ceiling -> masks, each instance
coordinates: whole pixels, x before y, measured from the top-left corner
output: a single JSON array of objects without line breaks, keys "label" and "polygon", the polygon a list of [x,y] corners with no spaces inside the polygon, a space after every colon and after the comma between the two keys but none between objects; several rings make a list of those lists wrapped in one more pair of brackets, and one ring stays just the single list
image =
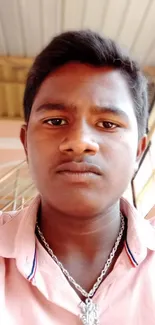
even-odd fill
[{"label": "ceiling", "polygon": [[90,28],[98,31],[116,40],[121,44],[128,47],[141,64],[150,65],[155,65],[155,0],[0,0],[0,55],[24,56],[28,57],[35,56],[49,41],[54,35],[62,31],[71,29]]},{"label": "ceiling", "polygon": [[151,66],[151,74],[153,67],[153,74],[155,77],[155,0],[0,0],[0,117],[23,118],[22,105],[22,100],[27,73],[33,61],[33,57],[50,41],[53,36],[65,30],[76,29],[90,28],[116,40],[122,45],[128,48],[142,66]]}]

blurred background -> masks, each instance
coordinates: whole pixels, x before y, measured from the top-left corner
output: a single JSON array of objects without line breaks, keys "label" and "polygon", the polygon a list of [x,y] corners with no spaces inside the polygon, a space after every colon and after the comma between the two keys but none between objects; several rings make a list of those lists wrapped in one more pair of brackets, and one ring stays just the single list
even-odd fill
[{"label": "blurred background", "polygon": [[0,209],[7,210],[18,209],[28,203],[36,193],[36,190],[29,175],[24,152],[19,140],[19,133],[23,118],[22,100],[27,74],[36,54],[50,41],[52,37],[61,32],[68,30],[89,28],[97,31],[106,36],[114,39],[121,45],[129,49],[132,55],[140,64],[149,81],[149,118],[148,145],[145,153],[140,162],[139,168],[134,179],[130,185],[124,196],[135,205],[145,217],[155,203],[155,0],[0,0]]}]

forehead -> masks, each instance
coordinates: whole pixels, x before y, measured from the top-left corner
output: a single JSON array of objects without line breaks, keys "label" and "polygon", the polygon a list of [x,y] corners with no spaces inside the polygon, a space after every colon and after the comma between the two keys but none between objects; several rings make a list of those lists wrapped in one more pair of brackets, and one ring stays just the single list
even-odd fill
[{"label": "forehead", "polygon": [[91,104],[96,105],[113,105],[115,102],[115,105],[121,106],[120,108],[125,105],[133,108],[133,103],[132,98],[127,82],[125,78],[120,71],[114,68],[108,67],[97,67],[79,63],[68,63],[60,67],[55,71],[48,75],[48,76],[43,82],[38,92],[34,101],[33,106],[44,104],[44,102],[48,102],[52,101],[57,102],[72,102],[80,105],[84,101]]}]

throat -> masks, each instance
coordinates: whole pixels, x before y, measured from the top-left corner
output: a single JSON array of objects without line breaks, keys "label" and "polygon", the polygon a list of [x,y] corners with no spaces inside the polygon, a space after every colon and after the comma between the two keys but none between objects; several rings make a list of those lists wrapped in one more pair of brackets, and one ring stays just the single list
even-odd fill
[{"label": "throat", "polygon": [[[113,232],[113,236],[104,236],[104,240],[101,240],[101,237],[98,231],[98,237],[96,240],[96,231],[93,232],[94,237],[92,242],[92,233],[87,232],[83,233],[83,238],[72,233],[66,240],[66,236],[59,236],[57,231],[57,237],[55,237],[56,231],[54,235],[52,229],[49,237],[49,232],[47,232],[45,228],[39,224],[39,228],[44,237],[44,240],[42,239],[36,227],[36,234],[41,244],[46,250],[49,255],[53,258],[49,250],[45,244],[47,242],[55,255],[72,277],[75,281],[77,283],[88,293],[93,287],[101,273],[104,269],[110,254],[115,244],[119,234],[121,227],[120,221],[117,226],[111,228],[111,235]],[[126,237],[127,221],[124,217],[125,225],[124,230],[120,239],[119,244],[117,248],[113,257],[110,262],[110,266],[106,272],[103,272],[102,283],[108,275],[113,269],[116,262],[119,256],[122,251],[124,245],[124,241]],[[86,299],[78,289],[77,291],[76,285],[71,283],[70,279],[67,276],[66,279],[78,295],[83,302]],[[57,239],[61,237],[61,241]]]},{"label": "throat", "polygon": [[47,242],[52,249],[56,256],[62,259],[68,259],[69,256],[77,256],[87,261],[91,263],[95,260],[97,255],[103,254],[107,256],[114,244],[120,229],[120,214],[119,205],[109,211],[105,214],[92,217],[79,218],[72,216],[68,216],[58,213],[58,211],[51,211],[51,213],[45,209],[40,207],[37,220],[40,228]]}]

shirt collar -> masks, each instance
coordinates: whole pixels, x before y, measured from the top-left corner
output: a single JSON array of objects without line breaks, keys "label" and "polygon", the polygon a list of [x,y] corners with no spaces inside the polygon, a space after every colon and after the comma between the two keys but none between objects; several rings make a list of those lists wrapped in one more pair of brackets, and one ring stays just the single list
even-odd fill
[{"label": "shirt collar", "polygon": [[131,262],[134,267],[138,266],[145,258],[147,254],[147,250],[149,249],[151,250],[155,250],[155,228],[151,224],[149,220],[144,219],[136,209],[131,205],[129,203],[126,199],[122,198],[120,202],[120,204],[121,212],[126,216],[128,220],[127,233],[127,237],[125,242],[125,246],[126,252]]},{"label": "shirt collar", "polygon": [[[36,219],[40,201],[40,196],[37,196],[28,207],[15,214],[7,223],[0,227],[0,256],[10,258],[15,258],[17,266],[20,272],[31,282],[34,277],[37,265],[36,242],[35,229]],[[130,260],[133,267],[137,267],[145,258],[147,254],[147,249],[155,250],[155,228],[151,225],[149,221],[143,218],[134,207],[127,202],[123,197],[120,202],[121,212],[127,217],[128,221],[127,236],[125,243],[126,252]]]}]

